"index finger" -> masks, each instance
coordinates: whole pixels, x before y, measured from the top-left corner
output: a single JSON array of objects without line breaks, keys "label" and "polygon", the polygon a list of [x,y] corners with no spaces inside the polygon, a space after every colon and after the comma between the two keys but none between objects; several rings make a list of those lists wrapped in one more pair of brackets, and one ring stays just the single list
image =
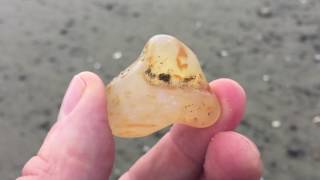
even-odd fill
[{"label": "index finger", "polygon": [[222,114],[216,125],[206,128],[201,128],[201,129],[189,127],[185,125],[174,125],[168,133],[146,154],[138,160],[128,172],[121,177],[121,180],[134,179],[168,179],[166,180],[175,179],[181,179],[185,180],[198,178],[201,173],[206,150],[210,140],[213,135],[221,131],[232,130],[239,124],[245,109],[245,95],[244,91],[239,84],[234,81],[227,79],[221,79],[212,82],[210,85],[212,90],[217,96],[222,107]]}]

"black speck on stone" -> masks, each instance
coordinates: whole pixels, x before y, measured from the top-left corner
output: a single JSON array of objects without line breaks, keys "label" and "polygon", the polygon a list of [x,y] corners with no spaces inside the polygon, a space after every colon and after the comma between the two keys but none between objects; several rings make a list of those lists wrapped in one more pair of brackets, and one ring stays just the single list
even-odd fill
[{"label": "black speck on stone", "polygon": [[294,132],[298,130],[298,126],[294,124],[293,124],[289,126],[289,130]]},{"label": "black speck on stone", "polygon": [[266,136],[266,137],[263,138],[263,139],[265,143],[269,143],[270,142],[270,138]]},{"label": "black speck on stone", "polygon": [[258,149],[262,152],[264,151],[264,146],[262,145],[257,145]]},{"label": "black speck on stone", "polygon": [[51,56],[50,58],[49,56],[49,62],[54,64],[55,63],[57,62],[57,58],[55,56]]},{"label": "black speck on stone", "polygon": [[161,73],[160,75],[159,73],[159,80],[166,82],[170,82],[171,77],[170,74]]},{"label": "black speck on stone", "polygon": [[283,41],[283,37],[279,34],[271,31],[272,32],[269,32],[263,35],[263,41],[268,44],[274,44],[279,43]]},{"label": "black speck on stone", "polygon": [[299,37],[299,41],[302,43],[310,41],[312,41],[318,38],[318,36],[315,32],[314,34],[301,34]]},{"label": "black speck on stone", "polygon": [[105,5],[105,9],[108,11],[112,11],[114,8],[115,4],[109,3]]},{"label": "black speck on stone", "polygon": [[318,52],[320,52],[320,42],[319,44],[315,44],[313,45],[313,49]]},{"label": "black speck on stone", "polygon": [[306,153],[301,147],[294,146],[289,147],[287,149],[287,153],[288,157],[295,159],[303,157],[307,154]]},{"label": "black speck on stone", "polygon": [[67,35],[68,34],[68,30],[66,29],[61,29],[59,33],[62,35]]},{"label": "black speck on stone", "polygon": [[26,80],[27,79],[27,75],[23,74],[18,76],[18,80],[22,82]]},{"label": "black speck on stone", "polygon": [[244,120],[243,122],[242,120],[241,126],[248,127],[246,128],[251,128],[251,124],[246,120]]},{"label": "black speck on stone", "polygon": [[41,123],[38,125],[39,130],[40,129],[43,130],[48,131],[50,127],[50,122],[49,121],[45,121]]},{"label": "black speck on stone", "polygon": [[65,26],[66,28],[70,28],[74,26],[75,24],[75,20],[74,19],[70,19],[66,22]]},{"label": "black speck on stone", "polygon": [[272,168],[277,168],[277,166],[278,166],[276,161],[271,161],[270,166]]},{"label": "black speck on stone", "polygon": [[188,82],[194,80],[196,78],[194,76],[190,76],[190,77],[183,78],[185,79],[183,81],[187,83]]},{"label": "black speck on stone", "polygon": [[301,19],[297,19],[296,17],[295,21],[297,26],[302,26],[303,25],[303,21]]},{"label": "black speck on stone", "polygon": [[51,114],[52,114],[50,109],[43,109],[43,114],[46,116],[51,116]]},{"label": "black speck on stone", "polygon": [[66,44],[60,44],[56,47],[60,50],[63,50],[67,48],[69,46]]},{"label": "black speck on stone", "polygon": [[251,53],[256,54],[260,53],[261,49],[260,51],[259,47],[252,47],[252,49],[250,51]]},{"label": "black speck on stone", "polygon": [[158,132],[156,132],[156,134],[155,132],[153,136],[158,137],[156,138],[161,138],[162,137],[162,133]]},{"label": "black speck on stone", "polygon": [[141,14],[138,12],[133,12],[132,16],[135,18],[139,18]]},{"label": "black speck on stone", "polygon": [[154,78],[157,76],[153,73],[152,72],[150,68],[149,68],[145,71],[145,75],[146,73],[150,78]]}]

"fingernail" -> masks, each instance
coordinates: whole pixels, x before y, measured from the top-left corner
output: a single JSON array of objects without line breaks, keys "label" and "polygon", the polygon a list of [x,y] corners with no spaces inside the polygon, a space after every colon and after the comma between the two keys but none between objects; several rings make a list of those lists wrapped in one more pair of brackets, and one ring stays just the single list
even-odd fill
[{"label": "fingernail", "polygon": [[60,111],[59,118],[57,119],[61,119],[61,117],[68,115],[77,105],[81,98],[84,91],[86,87],[86,84],[84,80],[78,75],[77,75],[73,77],[72,81],[71,81],[64,97],[63,100]]}]

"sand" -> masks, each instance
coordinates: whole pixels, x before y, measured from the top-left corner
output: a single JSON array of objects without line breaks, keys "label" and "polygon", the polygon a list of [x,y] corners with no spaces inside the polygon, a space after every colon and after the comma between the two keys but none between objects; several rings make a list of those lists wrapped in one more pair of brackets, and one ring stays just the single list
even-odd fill
[{"label": "sand", "polygon": [[[106,1],[98,0],[86,1],[82,0],[56,1],[32,0],[27,1],[13,0],[0,0],[0,155],[0,172],[2,180],[13,179],[18,176],[23,165],[38,149],[49,128],[55,121],[59,105],[69,81],[74,74],[86,70],[94,71],[100,75],[106,83],[134,60],[149,37],[155,34],[165,33],[177,36],[193,49],[201,61],[208,79],[215,79],[225,77],[237,80],[246,90],[248,98],[247,111],[243,122],[237,130],[251,138],[261,150],[265,168],[264,180],[313,180],[320,179],[320,127],[316,116],[320,114],[320,54],[320,13],[320,2],[316,0],[280,0],[276,1],[238,0],[205,0],[200,2],[195,0],[175,1],[150,1],[146,0],[128,1]],[[164,134],[162,132],[149,137],[133,140],[117,139],[117,157],[114,173],[111,179],[115,179],[123,172],[142,154]]]}]

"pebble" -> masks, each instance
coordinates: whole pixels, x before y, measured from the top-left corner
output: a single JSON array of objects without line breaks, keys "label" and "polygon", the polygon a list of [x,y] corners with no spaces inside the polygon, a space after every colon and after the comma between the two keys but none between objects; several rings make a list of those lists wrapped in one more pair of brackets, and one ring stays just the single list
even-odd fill
[{"label": "pebble", "polygon": [[203,25],[204,24],[200,21],[197,21],[195,24],[195,28],[198,29],[200,29]]},{"label": "pebble", "polygon": [[112,58],[116,60],[123,58],[122,57],[122,52],[121,51],[117,51],[113,53]]},{"label": "pebble", "polygon": [[101,63],[97,62],[95,62],[93,66],[94,66],[94,69],[99,70],[101,69]]},{"label": "pebble", "polygon": [[308,4],[308,0],[299,0],[299,2],[303,5]]},{"label": "pebble", "polygon": [[229,52],[226,50],[222,50],[217,54],[221,57],[228,57],[229,56]]},{"label": "pebble", "polygon": [[314,56],[314,60],[316,63],[320,63],[320,54],[315,54]]},{"label": "pebble", "polygon": [[269,82],[270,80],[270,76],[266,74],[264,76],[263,74],[262,80],[265,82]]},{"label": "pebble", "polygon": [[287,150],[287,155],[292,158],[299,158],[305,156],[305,154],[306,154],[304,150],[297,146],[290,146],[292,147],[288,147]]},{"label": "pebble", "polygon": [[285,59],[286,62],[291,62],[292,60],[293,59],[289,56],[286,56]]},{"label": "pebble", "polygon": [[277,128],[281,127],[281,121],[278,120],[274,120],[274,122],[273,120],[271,124],[273,128]]},{"label": "pebble", "polygon": [[319,116],[315,116],[313,119],[313,123],[319,126],[320,126],[320,116],[318,115]]},{"label": "pebble", "polygon": [[143,146],[142,151],[145,153],[149,151],[150,150],[150,146],[144,145]]},{"label": "pebble", "polygon": [[258,16],[264,18],[268,18],[272,17],[273,14],[271,8],[267,6],[259,8],[259,10],[257,12]]},{"label": "pebble", "polygon": [[23,74],[22,74],[18,76],[18,80],[21,81],[25,81],[27,79],[27,75]]}]

